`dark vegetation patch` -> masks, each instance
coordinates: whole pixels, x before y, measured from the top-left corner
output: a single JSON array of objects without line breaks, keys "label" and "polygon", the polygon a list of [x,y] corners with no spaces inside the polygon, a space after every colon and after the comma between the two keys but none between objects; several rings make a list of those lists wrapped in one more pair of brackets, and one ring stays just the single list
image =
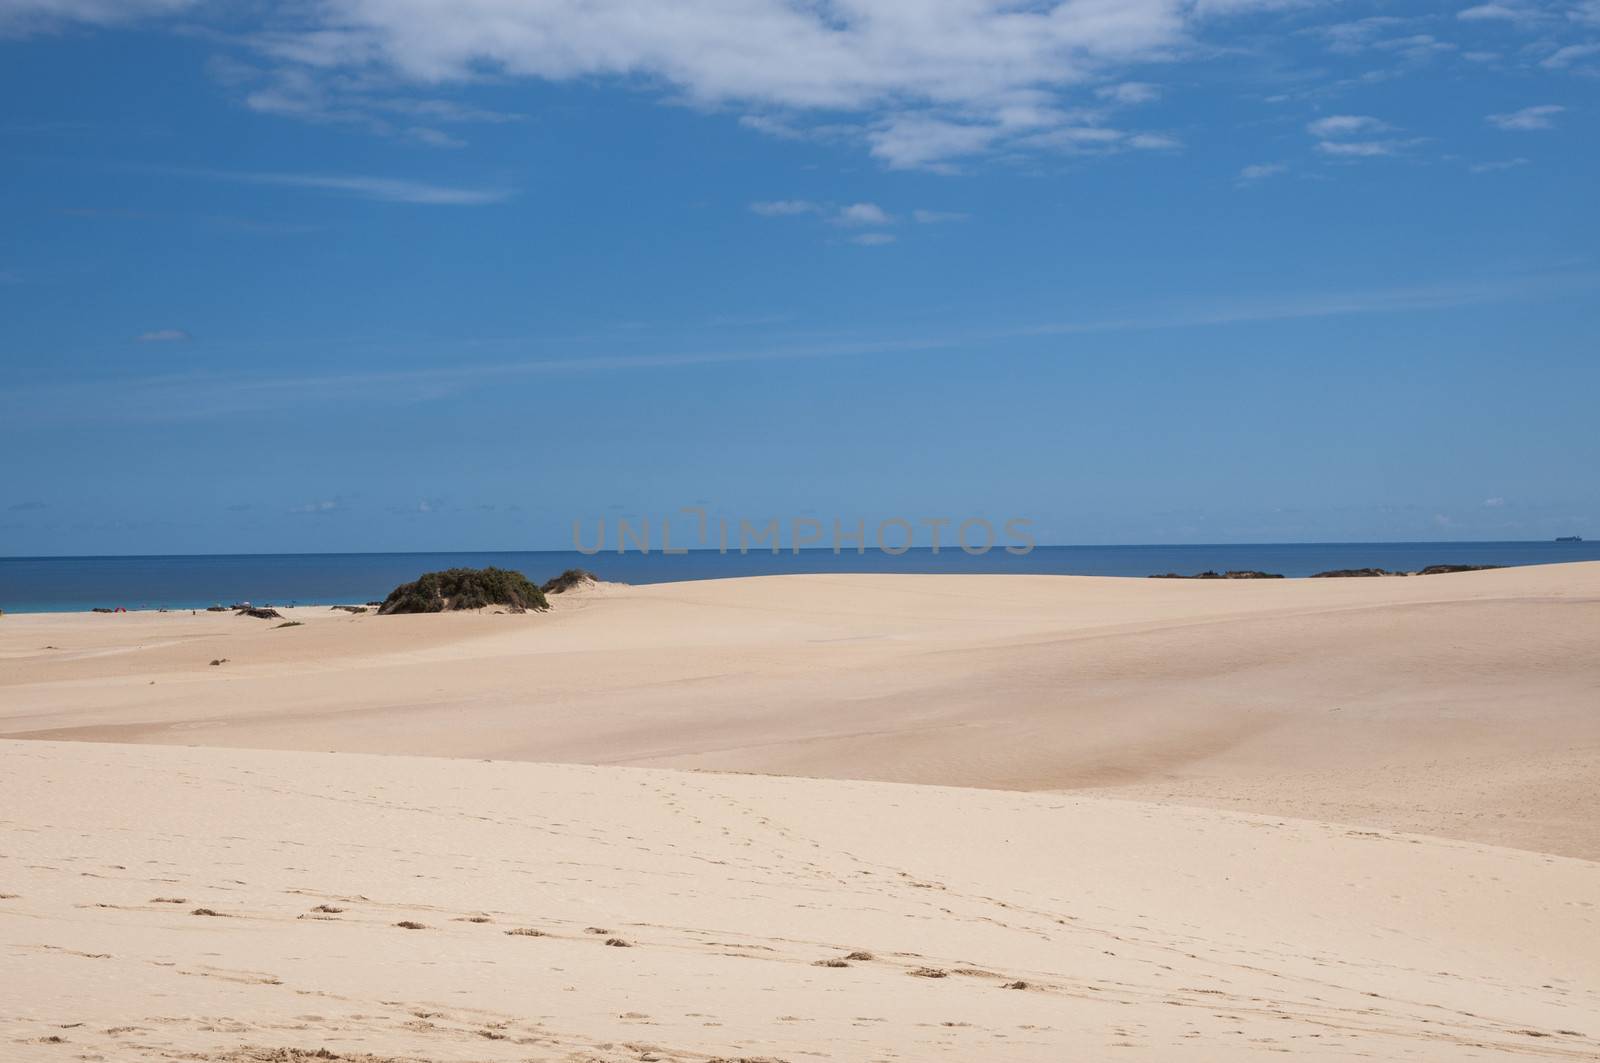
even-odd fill
[{"label": "dark vegetation patch", "polygon": [[1280,579],[1285,578],[1280,574],[1270,573],[1254,570],[1230,570],[1221,574],[1212,569],[1189,576],[1173,572],[1153,575],[1149,578],[1176,579]]},{"label": "dark vegetation patch", "polygon": [[544,593],[519,572],[489,567],[482,569],[457,568],[424,574],[416,581],[399,586],[387,596],[379,611],[381,615],[437,612],[476,609],[494,605],[505,606],[510,612],[543,611],[549,607]]},{"label": "dark vegetation patch", "polygon": [[571,589],[599,582],[594,573],[580,568],[571,568],[544,583],[540,589],[546,594],[559,594]]}]

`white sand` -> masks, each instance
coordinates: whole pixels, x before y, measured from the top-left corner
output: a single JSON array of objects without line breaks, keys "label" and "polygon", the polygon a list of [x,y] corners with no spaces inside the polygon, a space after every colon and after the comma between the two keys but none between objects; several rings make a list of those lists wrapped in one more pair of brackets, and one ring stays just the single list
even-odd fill
[{"label": "white sand", "polygon": [[[373,617],[300,609],[301,628],[225,615],[7,616],[0,620],[0,735],[85,741],[0,741],[0,1001],[0,1060],[295,1060],[289,1048],[413,1060],[888,1060],[1239,1059],[1282,1050],[1332,1059],[1598,1058],[1600,1041],[1600,564],[1405,579],[1230,583],[1026,577],[795,577],[595,590],[544,616]],[[798,779],[619,767],[659,765],[811,775]],[[859,948],[875,957],[840,969],[811,965]],[[843,781],[855,777],[1033,791]]]},{"label": "white sand", "polygon": [[[7,821],[0,971],[5,1059],[232,1059],[240,1046],[322,1048],[441,1060],[704,1060],[710,1056],[882,1060],[1239,1059],[1282,1048],[1321,1058],[1591,1058],[1600,1048],[1600,864],[1317,824],[1103,799],[899,785],[398,757],[5,742],[1,796]],[[840,970],[811,965],[856,950],[874,955]],[[345,910],[317,920],[319,903]],[[506,935],[524,926],[548,937]]]},{"label": "white sand", "polygon": [[302,628],[222,614],[23,615],[0,619],[0,735],[702,768],[1034,790],[1082,788],[1439,835],[1600,858],[1600,652],[1600,562],[1404,579],[1204,582],[1063,577],[799,576],[604,589],[564,601],[549,615],[355,617],[325,609],[285,610]]}]

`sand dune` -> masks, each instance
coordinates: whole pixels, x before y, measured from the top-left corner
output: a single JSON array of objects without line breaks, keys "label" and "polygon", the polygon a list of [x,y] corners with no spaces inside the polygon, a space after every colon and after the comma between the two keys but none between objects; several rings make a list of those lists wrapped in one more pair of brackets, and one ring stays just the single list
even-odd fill
[{"label": "sand dune", "polygon": [[5,617],[0,630],[0,735],[702,768],[1028,790],[1083,789],[1473,840],[1591,858],[1600,857],[1600,564],[1579,564],[1404,579],[1207,582],[1016,576],[792,576],[596,590],[562,600],[549,616],[355,617],[321,608],[288,611],[303,627],[204,613]]},{"label": "sand dune", "polygon": [[1593,1059],[1600,1050],[1600,864],[1521,851],[1233,813],[1089,797],[582,766],[72,743],[0,742],[4,852],[0,856],[0,1056],[23,1063],[68,1059],[262,1061],[320,1058],[285,1050],[391,1060],[883,1060],[1242,1059],[1283,1051],[1319,1059]]}]

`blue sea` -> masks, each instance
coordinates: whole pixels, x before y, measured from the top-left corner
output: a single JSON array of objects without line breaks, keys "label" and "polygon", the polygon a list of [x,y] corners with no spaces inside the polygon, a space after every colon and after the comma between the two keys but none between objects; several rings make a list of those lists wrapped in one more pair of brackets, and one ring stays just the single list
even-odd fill
[{"label": "blue sea", "polygon": [[460,566],[495,566],[521,571],[538,583],[573,566],[592,570],[603,579],[635,584],[772,574],[846,572],[1067,574],[1140,577],[1169,572],[1191,574],[1207,570],[1255,569],[1299,578],[1329,569],[1374,567],[1410,571],[1436,564],[1529,565],[1600,559],[1600,542],[1447,542],[1082,546],[1042,546],[1021,557],[997,549],[977,557],[955,549],[916,548],[897,556],[870,550],[864,554],[818,549],[796,553],[692,551],[675,555],[607,552],[591,556],[569,551],[0,558],[0,610],[7,612],[77,611],[95,608],[184,609],[246,601],[279,605],[355,603],[381,599],[395,586],[428,571]]}]

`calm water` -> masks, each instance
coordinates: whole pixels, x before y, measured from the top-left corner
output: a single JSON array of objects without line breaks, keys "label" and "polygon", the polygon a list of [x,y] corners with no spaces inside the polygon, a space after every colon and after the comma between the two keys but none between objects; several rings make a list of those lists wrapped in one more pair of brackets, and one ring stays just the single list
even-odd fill
[{"label": "calm water", "polygon": [[1297,577],[1328,569],[1368,567],[1413,570],[1433,564],[1528,565],[1600,559],[1600,542],[1566,543],[1542,542],[1412,543],[1083,546],[1040,547],[1020,558],[997,549],[976,558],[949,547],[936,554],[923,547],[898,556],[806,550],[798,554],[692,552],[681,555],[605,553],[588,557],[572,551],[22,558],[0,558],[0,610],[15,612],[86,610],[95,607],[198,608],[217,603],[330,604],[380,600],[395,586],[427,571],[459,566],[514,568],[540,582],[570,567],[588,568],[606,579],[635,584],[767,574],[831,572],[955,573],[960,572],[1144,576],[1172,571],[1189,574],[1205,570],[1255,569]]}]

